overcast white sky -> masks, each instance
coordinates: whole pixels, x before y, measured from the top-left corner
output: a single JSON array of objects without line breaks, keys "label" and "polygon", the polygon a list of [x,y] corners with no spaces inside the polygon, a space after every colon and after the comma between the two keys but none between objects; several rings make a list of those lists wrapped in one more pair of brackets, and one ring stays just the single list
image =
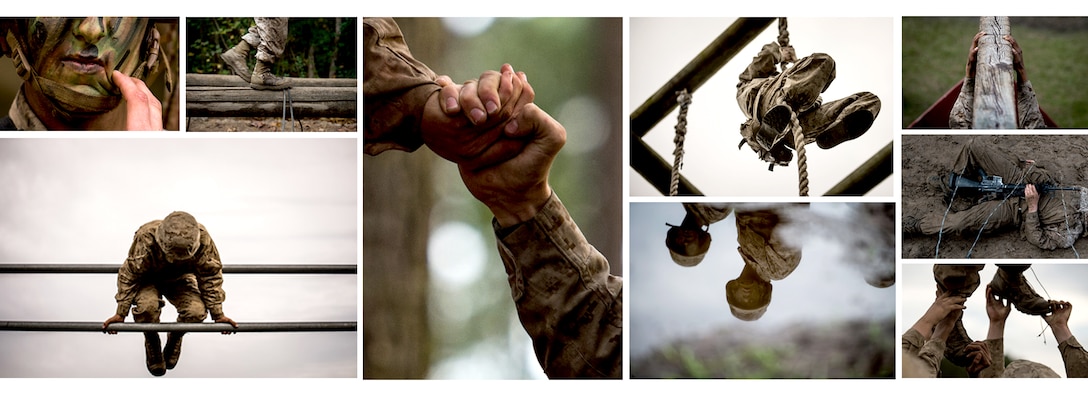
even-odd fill
[{"label": "overcast white sky", "polygon": [[[0,263],[65,263],[122,264],[137,228],[148,221],[162,218],[176,209],[192,213],[214,238],[224,264],[355,264],[358,257],[357,140],[353,138],[260,138],[250,136],[223,138],[0,138]],[[168,377],[355,377],[357,373],[357,334],[353,332],[328,333],[240,333],[228,336],[211,333],[194,333],[186,336],[181,361]],[[144,363],[143,336],[136,332],[109,336],[97,333],[0,332],[0,377],[149,377]],[[356,275],[256,275],[226,274],[224,313],[239,322],[292,321],[356,321],[358,302]],[[0,275],[0,321],[103,321],[115,312],[116,275],[22,275]],[[176,312],[168,303],[160,320],[176,322]]]},{"label": "overcast white sky", "polygon": [[[807,146],[810,194],[818,197],[892,141],[895,115],[900,102],[892,87],[898,73],[893,68],[898,57],[893,40],[893,18],[804,18],[788,18],[790,41],[800,58],[817,52],[828,53],[836,62],[837,77],[823,95],[825,103],[864,90],[875,94],[882,100],[882,109],[869,131],[861,137],[824,151],[815,145]],[[776,167],[772,173],[748,146],[736,149],[740,139],[739,127],[745,120],[736,100],[736,86],[739,75],[763,45],[777,39],[777,21],[756,38],[694,93],[688,113],[683,175],[707,196],[798,196],[797,158],[787,167]],[[629,81],[630,111],[637,108],[734,22],[736,18],[630,18]],[[675,128],[679,112],[678,107],[651,130],[643,139],[671,166],[673,159]],[[630,173],[631,196],[660,196],[659,192],[631,168]],[[869,194],[891,198],[894,178],[889,177]]]}]

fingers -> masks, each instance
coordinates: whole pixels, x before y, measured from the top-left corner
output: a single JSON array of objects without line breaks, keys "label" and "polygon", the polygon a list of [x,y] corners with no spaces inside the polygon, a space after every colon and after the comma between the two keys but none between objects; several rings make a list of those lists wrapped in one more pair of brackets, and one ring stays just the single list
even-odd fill
[{"label": "fingers", "polygon": [[445,75],[437,76],[436,82],[441,88],[439,97],[443,110],[446,114],[451,116],[455,115],[461,111],[458,98],[461,90],[461,86],[453,83],[450,77]]},{"label": "fingers", "polygon": [[126,109],[127,119],[126,130],[155,131],[162,130],[162,112],[161,103],[150,91],[142,80],[132,78],[118,71],[113,71],[113,80],[120,90],[122,96],[126,102]]}]

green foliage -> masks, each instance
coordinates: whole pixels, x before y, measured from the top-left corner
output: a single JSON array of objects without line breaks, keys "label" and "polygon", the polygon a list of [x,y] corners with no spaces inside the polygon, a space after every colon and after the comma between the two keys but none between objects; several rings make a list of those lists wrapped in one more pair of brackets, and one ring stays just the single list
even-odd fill
[{"label": "green foliage", "polygon": [[[289,22],[289,37],[283,54],[273,67],[274,74],[285,76],[328,78],[330,66],[335,66],[335,78],[357,78],[357,18],[344,18],[291,18]],[[252,18],[187,18],[186,27],[188,40],[186,73],[213,74],[231,74],[230,70],[219,58],[219,54],[237,45],[253,23]],[[251,51],[250,66],[255,62]],[[336,29],[339,24],[338,35]]]}]

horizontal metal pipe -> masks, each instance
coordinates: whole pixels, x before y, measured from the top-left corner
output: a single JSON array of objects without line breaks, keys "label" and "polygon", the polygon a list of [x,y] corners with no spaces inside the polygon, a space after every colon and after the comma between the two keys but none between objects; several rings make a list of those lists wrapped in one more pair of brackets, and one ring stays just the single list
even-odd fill
[{"label": "horizontal metal pipe", "polygon": [[[244,274],[357,274],[357,266],[353,264],[342,265],[251,264],[253,265],[223,265],[223,273]],[[121,266],[117,264],[0,264],[0,273],[43,273],[66,274],[116,274]]]},{"label": "horizontal metal pipe", "polygon": [[[109,331],[126,332],[145,332],[149,331],[160,332],[180,331],[185,332],[221,332],[225,331],[240,332],[320,332],[357,331],[357,322],[248,322],[238,323],[238,327],[234,328],[225,323],[129,323],[114,323],[109,326]],[[64,332],[103,332],[102,322],[1,321],[0,321],[0,331],[41,331]]]}]

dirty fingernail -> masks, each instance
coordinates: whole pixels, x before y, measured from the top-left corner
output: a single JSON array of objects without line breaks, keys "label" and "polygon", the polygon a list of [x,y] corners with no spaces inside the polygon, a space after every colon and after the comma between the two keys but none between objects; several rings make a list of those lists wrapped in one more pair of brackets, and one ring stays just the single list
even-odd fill
[{"label": "dirty fingernail", "polygon": [[485,106],[486,106],[488,115],[489,114],[494,114],[497,109],[498,109],[498,105],[493,101],[488,101]]}]

